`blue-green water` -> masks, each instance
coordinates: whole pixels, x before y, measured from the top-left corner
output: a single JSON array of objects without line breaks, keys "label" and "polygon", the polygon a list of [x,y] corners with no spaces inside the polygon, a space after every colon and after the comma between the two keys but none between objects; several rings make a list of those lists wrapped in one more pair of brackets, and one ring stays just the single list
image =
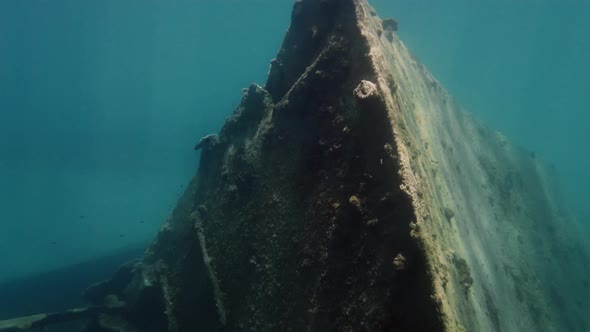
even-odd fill
[{"label": "blue-green water", "polygon": [[[16,277],[81,261],[136,242],[143,242],[152,237],[167,216],[184,186],[196,170],[197,156],[192,148],[201,136],[216,131],[240,100],[240,90],[252,81],[264,82],[270,60],[276,52],[289,22],[290,4],[224,2],[212,3],[201,1],[77,1],[8,1],[0,1],[0,108],[0,259],[3,263],[0,280]],[[247,18],[243,12],[253,11]]]},{"label": "blue-green water", "polygon": [[[216,131],[240,100],[240,89],[254,81],[264,83],[270,61],[276,53],[289,23],[292,0],[227,0],[205,1],[106,0],[100,1],[60,0],[4,0],[0,2],[0,262],[0,282],[23,278],[109,255],[113,251],[149,241],[165,219],[183,188],[196,170],[198,155],[191,149],[201,136]],[[590,210],[585,207],[590,191],[590,146],[588,136],[590,117],[586,103],[590,72],[590,40],[586,36],[590,28],[590,3],[571,0],[490,1],[372,0],[381,17],[395,17],[400,23],[399,36],[467,110],[557,168],[565,196],[581,223],[590,229]]]}]

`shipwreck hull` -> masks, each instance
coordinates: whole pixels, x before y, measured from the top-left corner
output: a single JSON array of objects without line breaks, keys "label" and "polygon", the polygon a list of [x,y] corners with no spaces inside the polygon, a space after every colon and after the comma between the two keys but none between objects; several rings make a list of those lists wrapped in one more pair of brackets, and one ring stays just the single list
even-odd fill
[{"label": "shipwreck hull", "polygon": [[503,136],[479,124],[459,107],[425,68],[410,54],[395,34],[396,24],[381,21],[366,1],[340,0],[297,0],[288,32],[264,87],[253,85],[243,91],[242,102],[217,135],[207,136],[197,146],[202,151],[199,171],[139,265],[125,267],[113,279],[88,289],[88,297],[96,304],[114,297],[127,303],[126,315],[101,315],[89,331],[198,331],[497,331],[541,330],[583,331],[589,327],[582,317],[588,301],[579,290],[588,290],[588,283],[575,268],[590,260],[558,200],[556,190],[541,164],[529,153],[510,144]]}]

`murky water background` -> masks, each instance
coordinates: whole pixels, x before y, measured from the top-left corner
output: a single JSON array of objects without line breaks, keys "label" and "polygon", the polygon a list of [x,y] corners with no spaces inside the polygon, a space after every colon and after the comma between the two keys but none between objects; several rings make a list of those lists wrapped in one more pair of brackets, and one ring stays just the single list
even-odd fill
[{"label": "murky water background", "polygon": [[[104,271],[139,253],[165,219],[196,168],[198,157],[191,148],[200,137],[216,131],[240,100],[240,89],[253,81],[264,83],[270,60],[277,51],[289,23],[291,0],[152,1],[4,0],[0,2],[0,250],[0,284],[5,285],[0,318],[61,309],[54,301],[39,302],[34,306],[9,306],[9,301],[35,302],[38,294],[6,290],[19,283],[48,281],[48,273],[72,274],[72,267],[90,274],[64,286],[63,293],[79,293],[90,279],[107,276]],[[585,36],[590,29],[590,5],[574,0],[496,1],[489,3],[458,0],[443,2],[431,0],[398,1],[372,0],[381,17],[394,17],[400,22],[399,34],[406,44],[467,110],[554,166],[563,186],[564,197],[580,222],[590,228],[590,211],[586,206],[590,186],[590,152],[587,98],[590,50],[590,40]],[[88,271],[87,262],[101,260],[110,257],[105,269]],[[76,304],[75,296],[64,297],[64,306]]]}]

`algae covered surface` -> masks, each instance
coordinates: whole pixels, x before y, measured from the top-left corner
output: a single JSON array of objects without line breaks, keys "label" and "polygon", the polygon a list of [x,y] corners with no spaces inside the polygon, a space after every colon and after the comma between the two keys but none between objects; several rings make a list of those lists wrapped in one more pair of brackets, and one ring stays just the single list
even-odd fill
[{"label": "algae covered surface", "polygon": [[394,19],[381,20],[367,2],[354,0],[307,0],[294,2],[291,24],[264,86],[252,85],[243,90],[241,103],[219,131],[198,141],[195,148],[201,152],[200,169],[141,262],[121,269],[113,280],[93,286],[87,293],[97,305],[114,296],[125,302],[130,311],[122,315],[103,315],[89,331],[115,330],[136,331],[348,331],[582,331],[590,327],[584,316],[589,301],[580,290],[588,287],[579,262],[588,262],[588,252],[561,204],[552,176],[536,158],[468,115],[396,36],[398,25]]},{"label": "algae covered surface", "polygon": [[[578,262],[588,261],[588,250],[573,222],[566,213],[552,175],[531,153],[511,144],[504,136],[483,126],[462,110],[432,75],[409,52],[399,39],[388,40],[378,37],[382,25],[369,8],[360,12],[364,33],[372,42],[372,58],[380,73],[382,89],[391,91],[390,116],[402,152],[402,167],[417,213],[416,225],[422,232],[437,289],[437,299],[456,321],[455,329],[480,330],[584,330],[587,325],[583,314],[587,300],[577,291],[584,288],[585,277]],[[565,308],[557,293],[568,294],[571,307]]]}]

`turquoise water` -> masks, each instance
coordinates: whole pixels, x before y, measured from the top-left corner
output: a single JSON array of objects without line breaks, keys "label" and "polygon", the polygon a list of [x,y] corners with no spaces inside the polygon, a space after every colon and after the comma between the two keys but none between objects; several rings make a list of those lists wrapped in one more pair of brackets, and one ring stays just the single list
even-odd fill
[{"label": "turquoise water", "polygon": [[[30,1],[9,0],[0,2],[0,119],[0,199],[2,203],[0,230],[0,281],[78,262],[151,238],[167,216],[183,188],[196,170],[197,155],[192,148],[200,137],[216,131],[240,100],[240,90],[253,81],[264,82],[270,59],[275,55],[289,22],[290,4],[224,2],[178,1],[169,4],[158,1]],[[257,16],[241,14],[255,9]]]},{"label": "turquoise water", "polygon": [[[68,0],[2,0],[0,4],[0,256],[0,282],[26,278],[143,245],[152,238],[195,171],[199,156],[191,149],[200,137],[216,131],[240,100],[240,90],[252,81],[264,83],[270,61],[276,53],[289,23],[292,1],[268,0],[166,1],[114,0],[92,1]],[[581,223],[590,228],[590,210],[586,207],[590,184],[590,147],[588,143],[589,117],[586,104],[590,73],[590,41],[586,36],[590,28],[590,4],[571,0],[492,1],[372,0],[381,17],[395,17],[399,22],[399,34],[406,44],[467,110],[555,167],[563,185],[564,194]]]}]

